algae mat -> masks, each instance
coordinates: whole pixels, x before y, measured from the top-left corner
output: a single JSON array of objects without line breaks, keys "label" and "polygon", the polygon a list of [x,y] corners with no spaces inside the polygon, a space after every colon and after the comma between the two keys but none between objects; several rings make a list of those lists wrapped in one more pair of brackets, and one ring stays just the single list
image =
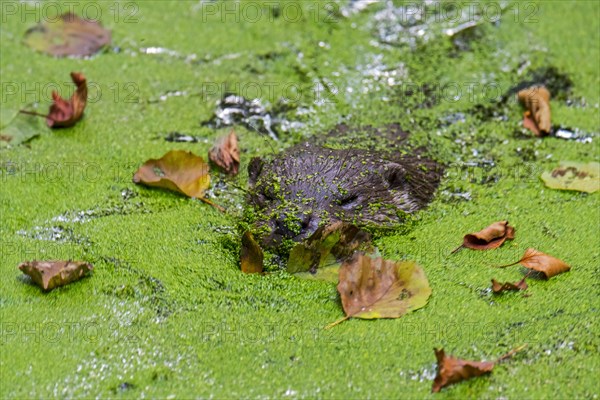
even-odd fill
[{"label": "algae mat", "polygon": [[[67,98],[72,93],[69,72],[84,72],[90,87],[85,117],[72,128],[51,131],[40,124],[37,137],[23,144],[1,148],[1,292],[0,395],[4,398],[144,397],[161,398],[217,397],[324,398],[596,398],[599,391],[599,195],[547,189],[539,177],[563,161],[590,162],[599,161],[599,4],[594,2],[470,2],[469,9],[462,3],[338,2],[20,2],[2,1],[0,49],[3,110],[31,109],[46,113],[54,89]],[[343,315],[335,285],[292,277],[272,263],[270,276],[241,275],[238,257],[248,162],[254,156],[266,155],[325,132],[340,122],[358,126],[398,123],[411,134],[410,139],[448,167],[434,202],[400,229],[375,236],[377,248],[387,259],[416,261],[426,271],[433,293],[426,307],[396,320],[350,320],[328,331],[322,328]],[[216,104],[229,93],[261,101],[256,119],[236,122],[243,157],[239,176],[231,179],[214,172],[208,199],[229,209],[226,215],[201,202],[167,192],[136,186],[130,179],[143,162],[177,148],[205,156],[215,138],[229,131],[227,117]],[[28,28],[68,11],[99,21],[112,32],[112,44],[88,59],[56,58],[32,50],[21,41]],[[528,347],[485,377],[469,380],[430,395],[435,369],[434,347],[466,359],[491,360],[526,342]],[[490,267],[516,261],[529,246],[567,261],[572,270],[546,281],[530,280],[528,292],[493,296],[489,279],[517,281],[523,275],[518,267],[499,271]],[[542,81],[552,90],[552,122],[564,126],[566,137],[535,138],[521,127],[522,111],[511,90],[523,83]],[[34,259],[82,259],[95,264],[92,276],[45,294],[17,271],[19,262]],[[463,251],[450,255],[464,234],[506,219],[516,228],[516,239],[491,252]]]}]

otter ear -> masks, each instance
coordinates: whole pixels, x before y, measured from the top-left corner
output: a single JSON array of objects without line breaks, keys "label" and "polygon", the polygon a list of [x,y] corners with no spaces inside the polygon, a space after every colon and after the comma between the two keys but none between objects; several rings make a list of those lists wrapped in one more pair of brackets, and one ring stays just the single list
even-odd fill
[{"label": "otter ear", "polygon": [[262,170],[264,164],[264,161],[259,157],[254,157],[250,162],[248,168],[249,179],[249,183],[252,187],[256,182]]}]

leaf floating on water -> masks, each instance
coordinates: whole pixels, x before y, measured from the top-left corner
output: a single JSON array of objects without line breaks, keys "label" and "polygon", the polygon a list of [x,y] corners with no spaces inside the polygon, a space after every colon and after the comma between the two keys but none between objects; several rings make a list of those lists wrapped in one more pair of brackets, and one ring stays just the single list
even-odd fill
[{"label": "leaf floating on water", "polygon": [[214,204],[203,197],[210,184],[209,168],[202,158],[186,151],[180,150],[168,151],[161,159],[150,159],[143,164],[134,175],[133,182],[139,184],[167,189],[173,191],[201,200],[223,211],[223,208]]},{"label": "leaf floating on water", "polygon": [[262,249],[255,240],[251,232],[247,230],[242,237],[241,254],[240,253],[241,265],[241,271],[245,273],[263,273],[263,265],[264,255]]},{"label": "leaf floating on water", "polygon": [[463,239],[463,244],[451,252],[454,253],[463,247],[467,248],[481,250],[495,249],[502,245],[505,241],[514,239],[514,235],[515,231],[513,227],[509,226],[509,221],[500,221],[492,224],[481,231],[465,235]]},{"label": "leaf floating on water", "polygon": [[486,362],[468,361],[449,356],[447,357],[443,349],[434,349],[437,360],[437,364],[438,370],[432,388],[432,392],[439,392],[444,387],[468,379],[486,374],[491,373],[495,365],[495,362]]},{"label": "leaf floating on water", "polygon": [[57,287],[66,285],[81,278],[90,271],[93,270],[93,266],[89,263],[81,261],[32,261],[21,263],[18,267],[23,273],[31,277],[35,283],[46,291],[49,291]]},{"label": "leaf floating on water", "polygon": [[221,137],[216,140],[214,145],[209,152],[209,159],[228,174],[235,175],[238,173],[240,161],[240,152],[238,146],[238,140],[236,135],[233,131],[229,134]]},{"label": "leaf floating on water", "polygon": [[523,126],[532,131],[535,135],[539,137],[548,135],[551,131],[552,128],[551,123],[550,98],[550,93],[544,86],[535,86],[519,91],[517,95],[519,100],[524,106],[526,110],[524,114]]},{"label": "leaf floating on water", "polygon": [[81,18],[73,13],[65,13],[58,18],[45,21],[27,30],[24,37],[24,43],[35,50],[59,57],[72,56],[83,57],[92,55],[96,53],[111,42],[111,32],[103,28],[99,22]]},{"label": "leaf floating on water", "polygon": [[516,291],[525,290],[529,287],[525,281],[525,278],[515,283],[507,282],[502,284],[494,279],[491,280],[492,286],[492,291],[497,294],[506,291]]},{"label": "leaf floating on water", "polygon": [[518,264],[520,264],[529,269],[540,272],[546,280],[547,279],[559,274],[570,270],[570,266],[563,262],[563,261],[532,248],[528,248],[521,259],[517,262],[501,266],[499,267],[506,267]]},{"label": "leaf floating on water", "polygon": [[491,373],[496,363],[490,361],[486,362],[468,361],[449,356],[446,356],[443,349],[434,349],[437,360],[437,374],[434,380],[432,388],[432,392],[439,392],[442,388],[455,383],[475,377]]},{"label": "leaf floating on water", "polygon": [[428,281],[422,268],[412,261],[397,262],[369,256],[362,253],[356,253],[353,257],[345,261],[339,271],[339,282],[337,287],[346,317],[327,326],[331,327],[351,317],[366,319],[385,318],[397,318],[407,313],[425,306],[431,293]]},{"label": "leaf floating on water", "polygon": [[491,373],[495,365],[509,358],[526,347],[526,344],[512,350],[494,361],[469,361],[460,359],[450,356],[446,356],[443,349],[434,349],[437,360],[437,373],[432,386],[432,392],[439,392],[443,387],[469,379]]},{"label": "leaf floating on water", "polygon": [[311,236],[302,242],[295,245],[290,252],[287,267],[287,272],[297,274],[302,277],[318,279],[336,283],[338,279],[338,272],[342,261],[358,250],[367,251],[372,251],[370,234],[351,224],[340,221],[336,221],[328,225],[319,227]]},{"label": "leaf floating on water", "polygon": [[589,193],[593,193],[600,190],[600,163],[596,162],[583,163],[567,161],[562,161],[560,165],[550,172],[544,172],[541,177],[547,187],[554,189],[580,191]]},{"label": "leaf floating on water", "polygon": [[85,76],[82,73],[72,72],[70,77],[77,88],[69,100],[65,100],[54,90],[52,94],[53,99],[53,103],[50,107],[46,120],[48,126],[52,128],[67,127],[73,126],[82,118],[87,102],[87,85]]},{"label": "leaf floating on water", "polygon": [[2,113],[0,131],[0,147],[11,146],[15,146],[27,142],[35,137],[40,135],[46,128],[41,124],[40,119],[35,116],[19,113],[19,110],[1,109]]}]

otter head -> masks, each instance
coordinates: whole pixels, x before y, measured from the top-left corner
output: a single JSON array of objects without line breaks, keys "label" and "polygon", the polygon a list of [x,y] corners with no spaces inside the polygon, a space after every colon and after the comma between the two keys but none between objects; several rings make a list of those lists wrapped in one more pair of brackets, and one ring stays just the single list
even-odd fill
[{"label": "otter head", "polygon": [[310,236],[322,225],[338,220],[362,226],[391,226],[402,222],[404,216],[425,206],[430,200],[439,182],[439,172],[427,171],[427,166],[434,162],[416,157],[405,157],[394,160],[376,155],[367,150],[354,149],[346,150],[331,149],[305,143],[291,148],[277,155],[269,161],[258,158],[253,159],[249,166],[249,177],[250,189],[247,202],[256,212],[255,228],[262,245],[268,248],[276,248],[287,239],[297,242]]}]

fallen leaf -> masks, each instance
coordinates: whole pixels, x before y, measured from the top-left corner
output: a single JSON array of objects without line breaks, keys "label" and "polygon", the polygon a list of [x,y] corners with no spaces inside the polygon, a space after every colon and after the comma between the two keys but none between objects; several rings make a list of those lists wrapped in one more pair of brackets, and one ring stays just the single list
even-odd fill
[{"label": "fallen leaf", "polygon": [[334,326],[343,321],[352,317],[365,319],[386,318],[397,318],[409,312],[425,306],[431,293],[431,289],[422,268],[412,261],[396,262],[356,252],[353,257],[344,261],[339,272],[339,282],[337,287],[346,317],[331,324],[327,328]]},{"label": "fallen leaf", "polygon": [[570,267],[565,263],[563,261],[532,248],[528,248],[525,252],[523,256],[519,261],[507,265],[499,266],[502,267],[506,267],[518,264],[522,265],[526,268],[540,272],[546,280],[561,273],[569,271]]},{"label": "fallen leaf", "polygon": [[240,257],[241,261],[241,271],[245,273],[263,273],[263,265],[264,255],[262,249],[255,240],[251,232],[247,230],[242,237],[241,253]]},{"label": "fallen leaf", "polygon": [[81,57],[90,56],[96,53],[102,48],[110,43],[111,39],[111,32],[103,28],[99,22],[81,18],[73,13],[65,13],[58,18],[45,21],[27,30],[24,37],[25,44],[37,51],[43,52],[56,57],[74,56]]},{"label": "fallen leaf", "polygon": [[65,127],[69,127],[74,125],[82,118],[87,102],[87,85],[85,76],[81,73],[71,72],[71,78],[77,88],[69,100],[63,99],[56,90],[52,92],[53,103],[50,107],[46,120],[48,126],[52,128]]},{"label": "fallen leaf", "polygon": [[502,245],[505,241],[514,239],[514,228],[509,225],[508,221],[500,221],[494,223],[481,231],[465,235],[463,239],[463,244],[451,252],[454,253],[463,247],[473,249],[481,250],[494,249]]},{"label": "fallen leaf", "polygon": [[432,392],[439,392],[443,387],[468,379],[486,374],[491,373],[495,365],[495,362],[482,362],[461,360],[451,356],[446,356],[443,349],[434,349],[437,360],[437,374],[434,380],[432,388]]},{"label": "fallen leaf", "polygon": [[80,279],[88,272],[93,270],[93,266],[89,263],[81,261],[32,261],[21,263],[18,267],[23,273],[31,277],[34,282],[45,290],[49,291],[59,286],[63,286]]},{"label": "fallen leaf", "polygon": [[321,226],[308,238],[302,242],[295,245],[290,252],[287,267],[288,272],[302,277],[318,279],[336,283],[338,279],[338,272],[342,261],[358,250],[369,252],[373,251],[370,235],[366,232],[351,224],[340,221],[336,221],[328,225]]},{"label": "fallen leaf", "polygon": [[227,173],[235,176],[238,172],[240,161],[240,152],[238,146],[238,140],[236,134],[232,131],[230,134],[220,137],[216,140],[214,145],[209,152],[209,159]]},{"label": "fallen leaf", "polygon": [[11,146],[15,146],[24,143],[41,134],[46,128],[41,125],[40,119],[34,116],[21,113],[17,110],[6,109],[2,109],[0,132],[0,147]]},{"label": "fallen leaf", "polygon": [[526,347],[526,344],[510,351],[501,357],[494,361],[469,361],[460,359],[450,356],[446,356],[443,349],[434,349],[437,360],[437,373],[432,386],[432,392],[439,392],[442,388],[455,383],[475,377],[491,373],[496,364],[512,356],[519,351]]},{"label": "fallen leaf", "polygon": [[525,281],[525,278],[515,283],[507,282],[502,284],[494,279],[491,280],[492,286],[492,291],[495,293],[500,293],[506,291],[514,291],[525,290],[529,287]]},{"label": "fallen leaf", "polygon": [[550,172],[544,172],[541,177],[547,187],[554,189],[580,191],[590,193],[600,190],[600,163],[596,162],[580,163],[581,162],[562,161],[555,169]]},{"label": "fallen leaf", "polygon": [[544,86],[534,86],[529,88],[519,91],[517,95],[519,100],[527,110],[524,113],[524,119],[523,123],[524,127],[532,131],[538,137],[548,135],[551,131],[550,93]]},{"label": "fallen leaf", "polygon": [[133,182],[139,184],[143,184],[148,186],[168,189],[203,201],[223,211],[223,208],[214,204],[203,197],[210,184],[209,168],[202,158],[186,151],[180,150],[168,151],[161,159],[150,159],[143,164],[134,175]]}]

